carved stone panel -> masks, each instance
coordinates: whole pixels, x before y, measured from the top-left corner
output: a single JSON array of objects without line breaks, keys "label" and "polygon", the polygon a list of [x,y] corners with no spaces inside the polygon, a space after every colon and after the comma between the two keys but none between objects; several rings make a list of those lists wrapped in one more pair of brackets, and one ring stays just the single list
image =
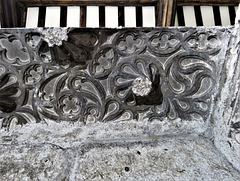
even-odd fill
[{"label": "carved stone panel", "polygon": [[52,120],[56,121],[79,122],[86,124],[90,122],[107,122],[121,119],[126,120],[134,119],[139,121],[144,120],[159,122],[165,122],[170,125],[166,130],[181,130],[193,132],[201,132],[206,129],[211,115],[214,98],[217,92],[220,73],[224,59],[226,48],[223,41],[228,41],[229,33],[225,28],[201,30],[190,28],[176,28],[168,29],[164,28],[150,29],[90,29],[40,28],[38,29],[16,30],[4,29],[0,30],[0,119],[2,127],[9,127],[13,124],[22,124]]}]

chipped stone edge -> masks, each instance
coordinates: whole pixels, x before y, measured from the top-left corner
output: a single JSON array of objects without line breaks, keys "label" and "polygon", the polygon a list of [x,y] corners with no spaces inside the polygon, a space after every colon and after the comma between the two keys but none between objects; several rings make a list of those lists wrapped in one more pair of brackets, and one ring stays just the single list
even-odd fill
[{"label": "chipped stone edge", "polygon": [[213,131],[214,139],[214,143],[217,148],[238,171],[240,171],[240,144],[238,144],[236,140],[230,139],[228,135],[230,131],[231,127],[231,121],[237,118],[234,113],[234,109],[231,104],[238,96],[240,89],[239,81],[240,63],[240,6],[239,4],[238,10],[236,14],[235,25],[229,44],[229,49],[226,58],[225,66],[222,72],[222,81],[224,81],[223,85],[219,88],[222,88],[221,93],[215,105],[213,115],[214,126]]}]

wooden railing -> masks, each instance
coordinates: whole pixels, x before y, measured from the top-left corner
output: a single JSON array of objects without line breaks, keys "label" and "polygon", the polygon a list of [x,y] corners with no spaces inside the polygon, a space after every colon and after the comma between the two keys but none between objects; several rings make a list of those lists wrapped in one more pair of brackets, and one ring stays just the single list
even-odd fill
[{"label": "wooden railing", "polygon": [[138,26],[141,26],[142,6],[155,6],[155,18],[156,26],[169,26],[174,25],[176,11],[180,6],[180,15],[181,13],[181,6],[236,6],[239,4],[240,0],[30,0],[0,0],[0,17],[2,27],[25,27],[26,24],[27,10],[30,7],[39,7],[38,22],[38,26],[43,27],[45,19],[46,11],[46,7],[53,6],[57,6],[61,7],[60,26],[62,27],[66,26],[67,14],[67,6],[80,6],[80,27],[86,27],[86,14],[87,6],[99,6],[99,26],[104,28],[104,17],[105,13],[104,6],[118,6],[118,15],[120,19],[123,13],[124,7],[129,6],[136,6],[136,14],[138,14],[137,18]]}]

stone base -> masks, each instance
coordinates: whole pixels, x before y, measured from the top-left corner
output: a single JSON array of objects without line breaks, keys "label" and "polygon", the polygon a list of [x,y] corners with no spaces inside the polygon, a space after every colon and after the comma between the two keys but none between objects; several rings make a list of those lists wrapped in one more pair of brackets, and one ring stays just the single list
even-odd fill
[{"label": "stone base", "polygon": [[191,180],[220,181],[236,181],[240,180],[240,175],[216,149],[211,141],[194,135],[190,138],[186,135],[176,137],[172,135],[171,137],[166,136],[159,139],[151,139],[147,142],[141,141],[130,143],[120,143],[116,140],[112,140],[104,144],[90,143],[86,143],[80,146],[65,148],[60,147],[51,143],[31,144],[8,144],[0,146],[0,170],[1,180],[49,180],[113,180],[134,180],[138,181],[142,180],[146,181],[155,180],[171,180],[186,181]]}]

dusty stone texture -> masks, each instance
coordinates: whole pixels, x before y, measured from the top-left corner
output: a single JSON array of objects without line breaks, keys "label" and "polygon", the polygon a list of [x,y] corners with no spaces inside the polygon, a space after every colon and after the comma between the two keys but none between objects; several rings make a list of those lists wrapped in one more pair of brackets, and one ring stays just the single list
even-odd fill
[{"label": "dusty stone texture", "polygon": [[202,138],[192,136],[193,140],[185,137],[181,138],[166,138],[158,142],[150,142],[146,144],[136,144],[120,146],[108,146],[92,148],[81,156],[80,155],[76,161],[76,167],[75,174],[73,175],[76,180],[140,180],[144,181],[151,180],[169,180],[171,181],[176,180],[180,181],[191,180],[206,180],[204,181],[214,180],[231,181],[240,179],[240,175],[237,171],[233,170],[231,165],[227,163],[222,156],[212,145],[208,140],[200,139]]},{"label": "dusty stone texture", "polygon": [[58,180],[68,180],[72,181],[77,180],[121,180],[152,181],[167,180],[171,181],[175,180],[182,181],[190,180],[237,181],[240,179],[240,175],[225,159],[215,148],[210,140],[196,135],[184,135],[178,136],[170,135],[159,138],[151,138],[147,141],[138,141],[134,143],[121,143],[121,140],[108,140],[108,143],[85,143],[81,145],[65,149],[53,144],[48,143],[36,145],[23,144],[21,145],[1,145],[0,150],[0,168],[1,180],[47,180],[51,181]]},{"label": "dusty stone texture", "polygon": [[43,181],[52,180],[64,180],[68,174],[68,168],[71,164],[69,160],[64,151],[53,146],[45,144],[40,145],[31,145],[23,144],[21,145],[15,144],[13,145],[0,145],[0,170],[1,180],[27,181],[34,180],[39,180]]}]

